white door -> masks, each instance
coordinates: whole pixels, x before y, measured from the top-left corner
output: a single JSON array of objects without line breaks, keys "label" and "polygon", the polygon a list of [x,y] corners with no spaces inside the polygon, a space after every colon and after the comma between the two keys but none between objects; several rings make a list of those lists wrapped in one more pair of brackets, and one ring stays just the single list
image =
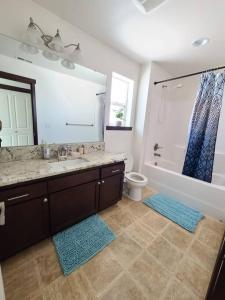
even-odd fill
[{"label": "white door", "polygon": [[2,140],[2,147],[7,146],[13,146],[32,145],[34,144],[33,131],[32,105],[31,98],[31,94],[1,89],[0,90],[0,119],[2,122],[2,131],[0,131],[0,137]]}]

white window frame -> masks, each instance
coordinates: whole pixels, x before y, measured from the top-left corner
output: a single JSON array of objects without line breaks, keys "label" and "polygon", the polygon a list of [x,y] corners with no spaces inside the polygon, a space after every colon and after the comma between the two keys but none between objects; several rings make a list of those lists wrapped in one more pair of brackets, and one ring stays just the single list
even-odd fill
[{"label": "white window frame", "polygon": [[[109,113],[109,121],[110,125],[115,126],[115,124],[112,124],[110,118],[111,120],[111,106],[114,105],[123,108],[125,117],[125,123],[122,125],[129,128],[131,125],[132,104],[133,102],[134,83],[134,80],[131,79],[119,74],[115,72],[112,73],[111,90],[111,97]],[[127,97],[124,105],[121,104],[112,100],[112,85],[113,79],[117,79],[124,82],[128,85],[127,92]]]}]

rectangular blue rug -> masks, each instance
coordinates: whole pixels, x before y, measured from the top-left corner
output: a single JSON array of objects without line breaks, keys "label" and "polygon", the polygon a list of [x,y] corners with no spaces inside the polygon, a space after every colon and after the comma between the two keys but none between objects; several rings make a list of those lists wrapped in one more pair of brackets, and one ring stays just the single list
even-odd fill
[{"label": "rectangular blue rug", "polygon": [[204,216],[201,212],[191,208],[166,195],[162,194],[156,194],[147,199],[144,200],[144,204],[145,204],[164,216],[171,220],[185,229],[193,233],[197,227],[198,223]]},{"label": "rectangular blue rug", "polygon": [[59,259],[64,275],[68,275],[76,269],[85,263],[98,253],[115,239],[116,237],[105,222],[97,215],[94,215],[73,226],[53,236],[53,240]]}]

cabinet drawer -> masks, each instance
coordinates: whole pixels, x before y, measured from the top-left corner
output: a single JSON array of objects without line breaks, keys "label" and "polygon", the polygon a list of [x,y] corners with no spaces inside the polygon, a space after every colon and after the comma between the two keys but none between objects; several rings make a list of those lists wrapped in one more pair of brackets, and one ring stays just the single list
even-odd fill
[{"label": "cabinet drawer", "polygon": [[125,166],[123,162],[121,163],[119,163],[111,166],[105,167],[104,166],[101,170],[101,178],[103,178],[107,177],[121,173],[123,173],[125,168]]},{"label": "cabinet drawer", "polygon": [[37,198],[46,194],[47,194],[47,185],[44,181],[39,183],[31,184],[13,188],[11,188],[0,191],[0,201],[5,201],[6,205],[6,206],[11,205],[28,200],[32,199]]},{"label": "cabinet drawer", "polygon": [[67,188],[76,186],[82,184],[97,180],[99,179],[99,169],[94,169],[96,170],[86,171],[85,171],[81,173],[70,175],[66,175],[63,177],[58,178],[50,180],[48,183],[48,189],[50,193],[66,189]]}]

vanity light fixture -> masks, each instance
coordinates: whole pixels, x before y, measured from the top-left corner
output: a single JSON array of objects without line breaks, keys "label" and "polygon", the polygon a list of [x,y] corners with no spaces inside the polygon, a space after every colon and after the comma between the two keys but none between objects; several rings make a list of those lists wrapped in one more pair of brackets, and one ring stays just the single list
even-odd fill
[{"label": "vanity light fixture", "polygon": [[52,61],[56,61],[60,59],[60,57],[56,54],[47,50],[44,50],[42,53],[43,56],[47,59]]},{"label": "vanity light fixture", "polygon": [[[20,48],[25,52],[31,54],[37,54],[39,51],[39,47],[43,46],[47,48],[42,51],[42,53],[45,58],[52,61],[58,61],[63,55],[61,63],[64,67],[71,70],[75,68],[74,61],[75,63],[75,57],[77,53],[80,49],[80,43],[75,44],[73,43],[66,45],[64,45],[58,29],[55,35],[56,36],[52,36],[44,33],[44,32],[38,24],[34,22],[30,16],[30,22],[27,29],[22,38],[23,42]],[[70,47],[74,47],[73,52],[68,54],[66,53],[65,49]]]}]

